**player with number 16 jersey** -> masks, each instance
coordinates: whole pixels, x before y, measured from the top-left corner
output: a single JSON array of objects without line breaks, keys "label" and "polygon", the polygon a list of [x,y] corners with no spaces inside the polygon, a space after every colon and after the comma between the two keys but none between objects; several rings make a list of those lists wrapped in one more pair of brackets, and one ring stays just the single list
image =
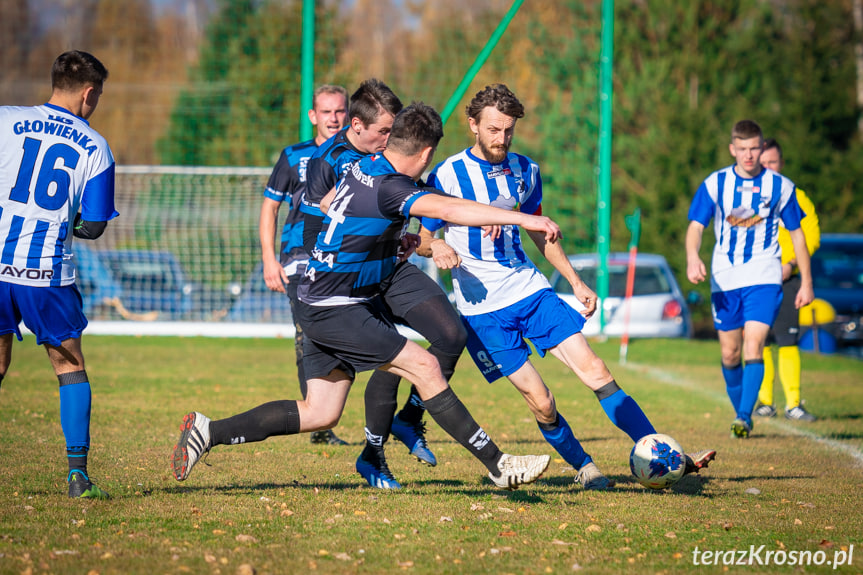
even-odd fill
[{"label": "player with number 16 jersey", "polygon": [[0,281],[29,286],[58,286],[74,284],[75,270],[71,258],[72,226],[79,211],[81,221],[105,222],[119,215],[114,209],[114,159],[106,140],[89,125],[88,121],[58,106],[49,103],[32,107],[0,106],[0,191],[0,267]]}]

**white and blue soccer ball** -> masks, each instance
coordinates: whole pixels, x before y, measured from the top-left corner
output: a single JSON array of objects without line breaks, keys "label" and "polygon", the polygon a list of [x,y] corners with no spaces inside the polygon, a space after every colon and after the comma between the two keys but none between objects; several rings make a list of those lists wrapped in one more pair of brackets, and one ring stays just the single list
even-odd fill
[{"label": "white and blue soccer ball", "polygon": [[639,439],[632,449],[630,456],[630,470],[640,484],[652,489],[661,489],[669,487],[678,481],[684,474],[686,464],[683,450],[678,442],[673,438],[664,434],[650,434]]}]

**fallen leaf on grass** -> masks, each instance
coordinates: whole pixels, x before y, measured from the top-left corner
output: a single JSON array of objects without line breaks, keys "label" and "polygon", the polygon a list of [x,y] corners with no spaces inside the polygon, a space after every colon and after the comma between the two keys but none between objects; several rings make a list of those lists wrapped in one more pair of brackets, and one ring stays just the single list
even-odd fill
[{"label": "fallen leaf on grass", "polygon": [[397,564],[400,568],[404,569],[411,568],[415,565],[413,561],[406,561],[404,562],[398,562]]},{"label": "fallen leaf on grass", "polygon": [[252,565],[248,564],[242,564],[238,566],[236,571],[236,575],[255,575],[256,571]]},{"label": "fallen leaf on grass", "polygon": [[568,527],[568,523],[563,523],[558,526],[558,530],[564,530]]},{"label": "fallen leaf on grass", "polygon": [[204,558],[205,562],[211,564],[216,562],[217,560],[215,556],[209,553],[204,553]]},{"label": "fallen leaf on grass", "polygon": [[441,516],[439,520],[439,522],[453,522],[453,519],[450,517],[445,516]]},{"label": "fallen leaf on grass", "polygon": [[757,488],[751,487],[753,488],[747,488],[744,492],[747,494],[755,495],[759,495],[761,492],[761,490]]},{"label": "fallen leaf on grass", "polygon": [[834,547],[834,543],[828,540],[821,540],[820,544],[819,542],[819,546],[823,549],[829,549]]},{"label": "fallen leaf on grass", "polygon": [[677,536],[675,532],[667,532],[665,535],[666,538],[676,538]]},{"label": "fallen leaf on grass", "polygon": [[594,532],[600,532],[602,529],[599,525],[595,524],[590,524],[586,529],[587,533]]},{"label": "fallen leaf on grass", "polygon": [[683,556],[683,554],[679,552],[675,552],[672,556],[672,558],[678,560],[682,558]]},{"label": "fallen leaf on grass", "polygon": [[344,552],[340,552],[333,555],[334,558],[344,561],[350,561],[351,557],[346,553]]},{"label": "fallen leaf on grass", "polygon": [[802,525],[802,521],[796,518],[795,517],[794,524],[797,525]]},{"label": "fallen leaf on grass", "polygon": [[255,543],[258,541],[257,540],[254,536],[246,534],[238,534],[235,538],[235,540],[239,542],[244,542]]},{"label": "fallen leaf on grass", "polygon": [[509,530],[505,531],[499,532],[499,536],[502,537],[514,537],[516,536],[516,532]]}]

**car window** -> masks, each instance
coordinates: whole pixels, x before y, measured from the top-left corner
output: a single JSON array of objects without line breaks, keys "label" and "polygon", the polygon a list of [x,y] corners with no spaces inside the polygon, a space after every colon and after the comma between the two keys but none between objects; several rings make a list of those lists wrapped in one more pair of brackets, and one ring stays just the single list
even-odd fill
[{"label": "car window", "polygon": [[813,281],[815,288],[834,289],[863,289],[863,250],[858,246],[849,245],[845,246],[838,245],[820,248],[813,260],[812,268],[813,272]]},{"label": "car window", "polygon": [[[669,282],[661,267],[650,265],[637,265],[636,270],[632,295],[637,296],[671,293]],[[627,265],[609,265],[609,297],[624,297],[625,293],[627,273]],[[596,291],[596,284],[597,268],[591,265],[575,268],[582,280],[592,289]],[[571,294],[572,290],[570,285],[563,276],[558,276],[553,288],[557,293]]]}]

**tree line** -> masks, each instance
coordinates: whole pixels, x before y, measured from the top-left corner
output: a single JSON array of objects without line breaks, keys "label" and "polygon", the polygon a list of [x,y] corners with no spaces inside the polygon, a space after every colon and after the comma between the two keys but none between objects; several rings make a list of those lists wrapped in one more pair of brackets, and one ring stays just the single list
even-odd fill
[{"label": "tree line", "polygon": [[[622,218],[639,206],[644,221],[640,250],[665,254],[682,278],[684,236],[690,199],[703,177],[732,162],[727,150],[731,126],[738,119],[751,118],[782,143],[786,159],[785,173],[810,195],[818,208],[823,231],[856,232],[863,230],[863,149],[855,47],[862,45],[854,17],[860,0],[725,0],[721,2],[655,0],[616,3],[614,27],[614,101],[612,187],[612,249],[623,251],[630,239]],[[47,72],[56,53],[72,47],[93,51],[107,64],[112,73],[93,125],[108,137],[119,163],[270,166],[281,148],[299,139],[302,0],[189,0],[166,8],[146,0],[95,0],[77,1],[0,0],[3,37],[9,39],[0,55],[2,104],[34,104],[47,97]],[[506,82],[526,104],[527,116],[519,122],[514,149],[537,159],[543,174],[546,213],[561,222],[568,251],[595,249],[599,50],[602,0],[551,0],[524,4],[447,124],[438,159],[472,144],[462,110],[471,96],[489,82]],[[508,0],[397,2],[390,0],[316,1],[315,82],[341,83],[350,91],[370,75],[383,79],[407,102],[420,99],[441,110],[512,2]]]}]

